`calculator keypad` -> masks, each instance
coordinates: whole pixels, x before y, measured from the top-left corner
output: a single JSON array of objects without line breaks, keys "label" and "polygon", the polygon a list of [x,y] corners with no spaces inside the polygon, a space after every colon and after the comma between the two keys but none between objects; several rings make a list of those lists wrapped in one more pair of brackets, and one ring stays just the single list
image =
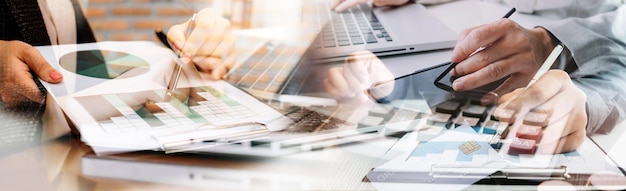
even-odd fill
[{"label": "calculator keypad", "polygon": [[537,145],[543,137],[543,128],[547,126],[549,122],[549,112],[541,111],[532,111],[525,115],[523,120],[523,124],[513,133],[514,137],[507,139],[508,130],[510,125],[515,121],[515,111],[507,109],[496,109],[493,107],[480,105],[481,102],[464,99],[452,99],[439,104],[434,107],[435,113],[428,117],[428,124],[431,125],[443,126],[449,129],[457,127],[461,125],[469,125],[477,132],[483,134],[489,134],[494,135],[490,141],[491,146],[499,150],[503,141],[507,143],[508,149],[507,153],[512,155],[527,154],[534,154],[537,149]]}]

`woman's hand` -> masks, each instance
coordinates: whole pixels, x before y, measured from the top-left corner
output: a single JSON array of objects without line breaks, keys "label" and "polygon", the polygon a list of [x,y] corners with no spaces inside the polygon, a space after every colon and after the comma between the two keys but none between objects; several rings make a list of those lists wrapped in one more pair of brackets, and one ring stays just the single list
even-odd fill
[{"label": "woman's hand", "polygon": [[44,96],[37,86],[33,78],[31,71],[46,82],[53,83],[60,83],[63,79],[63,75],[49,65],[38,50],[30,45],[20,41],[0,41],[0,56],[2,60],[0,60],[0,99],[9,107],[15,107],[22,103],[29,102],[45,103]]},{"label": "woman's hand", "polygon": [[[184,23],[172,26],[168,31],[168,40],[173,43],[174,49],[181,50],[183,57],[181,60],[185,63],[191,61],[195,64],[199,71],[210,74],[210,78],[216,80],[221,79],[235,63],[237,57],[235,49],[235,45],[236,39],[234,35],[231,31],[231,25],[229,21],[221,17],[214,9],[206,8],[197,13],[196,18],[192,23],[191,19]],[[191,33],[187,37],[186,35],[188,28],[192,29]]]}]

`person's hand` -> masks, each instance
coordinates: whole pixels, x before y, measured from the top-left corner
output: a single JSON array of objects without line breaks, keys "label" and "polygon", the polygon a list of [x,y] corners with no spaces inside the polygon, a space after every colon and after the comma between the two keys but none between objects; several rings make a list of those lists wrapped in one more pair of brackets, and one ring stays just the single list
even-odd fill
[{"label": "person's hand", "polygon": [[62,74],[50,66],[37,49],[26,43],[19,41],[0,41],[0,69],[0,99],[9,107],[15,107],[22,103],[29,102],[45,103],[44,96],[37,86],[30,72],[32,71],[40,78],[49,83],[57,83],[61,82],[63,78]]},{"label": "person's hand", "polygon": [[[467,29],[462,32],[456,46],[453,51],[452,61],[459,64],[450,72],[451,76],[455,76],[459,77],[453,83],[453,87],[455,91],[465,91],[474,89],[498,80],[508,77],[502,84],[492,91],[498,95],[502,95],[508,93],[517,88],[526,86],[530,81],[543,62],[547,57],[554,46],[548,33],[544,28],[525,29],[513,21],[506,19],[500,19],[498,21],[488,24]],[[498,101],[482,99],[483,104],[490,105]],[[486,48],[472,55],[471,54],[482,47]]]},{"label": "person's hand", "polygon": [[[360,51],[350,54],[345,60],[345,62],[342,67],[334,67],[329,69],[327,78],[323,82],[325,89],[331,94],[337,97],[338,100],[347,100],[361,102],[368,100],[368,96],[365,94],[365,90],[369,88],[373,83],[394,79],[393,75],[380,60],[372,53],[368,51]],[[384,88],[388,90],[388,94],[394,87]]]},{"label": "person's hand", "polygon": [[586,135],[586,126],[587,122],[586,107],[586,96],[582,90],[578,89],[571,80],[566,72],[559,70],[550,70],[535,83],[526,89],[520,88],[508,94],[502,96],[499,101],[499,105],[494,114],[497,118],[499,113],[508,113],[500,111],[508,110],[515,113],[513,118],[506,118],[511,121],[504,121],[515,124],[511,128],[508,136],[513,137],[517,131],[519,124],[523,123],[523,118],[529,111],[548,114],[549,118],[547,127],[543,128],[543,137],[538,145],[537,153],[560,153],[572,151],[582,144]]},{"label": "person's hand", "polygon": [[[207,8],[197,13],[195,22],[191,24],[191,19],[184,23],[172,26],[168,31],[168,40],[173,43],[174,48],[181,51],[183,55],[182,59],[183,63],[188,63],[190,58],[195,64],[199,71],[210,74],[210,79],[221,79],[235,63],[237,57],[235,49],[235,37],[231,30],[231,25],[229,21],[223,18],[213,9]],[[189,26],[193,29],[188,37],[185,36]]]},{"label": "person's hand", "polygon": [[[331,9],[335,10],[337,12],[342,12],[350,8],[360,4],[364,4],[368,2],[368,0],[333,0],[331,4]],[[410,0],[373,0],[373,5],[376,6],[397,6],[405,4]]]}]

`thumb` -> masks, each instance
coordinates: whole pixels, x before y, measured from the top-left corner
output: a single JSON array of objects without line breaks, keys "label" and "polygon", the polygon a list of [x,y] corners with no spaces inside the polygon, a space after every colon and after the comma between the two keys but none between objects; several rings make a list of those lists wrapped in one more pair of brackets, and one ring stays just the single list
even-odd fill
[{"label": "thumb", "polygon": [[167,33],[168,41],[173,44],[171,44],[174,49],[176,50],[180,50],[182,49],[182,45],[186,40],[185,32],[189,25],[190,21],[187,21],[187,22],[170,27],[170,28]]},{"label": "thumb", "polygon": [[52,67],[49,64],[43,57],[37,49],[27,44],[22,44],[25,46],[23,53],[17,56],[27,64],[32,71],[34,71],[37,76],[47,82],[52,83],[57,83],[61,82],[63,78],[62,74]]}]

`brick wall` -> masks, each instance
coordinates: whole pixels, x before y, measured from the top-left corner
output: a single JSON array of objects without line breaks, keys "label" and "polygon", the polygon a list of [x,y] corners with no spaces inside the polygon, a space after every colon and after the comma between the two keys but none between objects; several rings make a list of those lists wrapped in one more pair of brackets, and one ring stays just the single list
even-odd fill
[{"label": "brick wall", "polygon": [[155,40],[154,30],[157,28],[162,28],[166,30],[171,26],[185,21],[190,18],[193,13],[205,7],[211,7],[213,0],[80,0],[83,10],[95,33],[97,40],[101,41],[106,40],[124,41],[129,40]]}]

